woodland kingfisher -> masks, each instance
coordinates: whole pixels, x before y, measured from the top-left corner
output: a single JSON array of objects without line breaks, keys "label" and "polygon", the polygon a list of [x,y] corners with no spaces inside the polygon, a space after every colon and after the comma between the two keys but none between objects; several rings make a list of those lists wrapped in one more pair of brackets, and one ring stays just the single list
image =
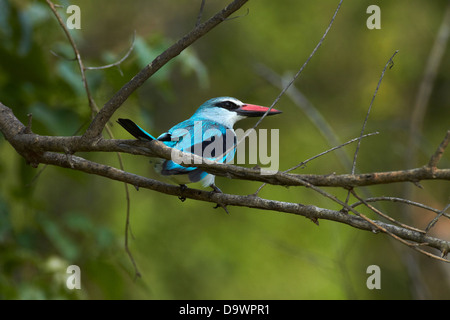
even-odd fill
[{"label": "woodland kingfisher", "polygon": [[[250,117],[259,117],[263,115],[270,109],[267,116],[281,113],[281,111],[257,105],[247,104],[231,97],[217,97],[209,100],[202,104],[190,118],[179,123],[158,137],[154,137],[129,119],[118,119],[118,123],[132,135],[139,140],[158,140],[170,147],[186,152],[191,153],[222,163],[230,162],[235,157],[237,138],[232,126],[238,121]],[[215,185],[215,175],[207,173],[200,168],[189,166],[184,166],[176,161],[157,158],[154,162],[155,171],[161,175],[183,186],[188,183],[201,182],[204,187],[211,186],[216,192],[222,192]]]}]

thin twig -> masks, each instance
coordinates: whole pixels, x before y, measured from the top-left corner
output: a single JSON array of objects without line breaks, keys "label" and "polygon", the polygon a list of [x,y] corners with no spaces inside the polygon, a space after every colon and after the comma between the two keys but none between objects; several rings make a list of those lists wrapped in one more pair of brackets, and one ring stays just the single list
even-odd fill
[{"label": "thin twig", "polygon": [[230,17],[225,20],[228,21],[236,19],[245,17],[249,15],[249,11],[250,11],[248,7],[247,10],[245,14],[237,16]]},{"label": "thin twig", "polygon": [[[368,203],[368,202],[357,195],[355,190],[351,190],[351,192],[356,198],[368,208],[380,216],[395,224],[396,224],[406,229],[413,230],[413,231],[425,234],[426,232],[422,230],[404,224],[400,222],[389,216],[373,206]],[[354,208],[356,206],[350,206]]]},{"label": "thin twig", "polygon": [[435,152],[430,159],[428,163],[428,166],[435,169],[442,156],[444,152],[450,141],[450,130],[448,130],[445,137],[441,143],[438,147]]},{"label": "thin twig", "polygon": [[[56,17],[60,25],[64,31],[71,45],[76,57],[79,67],[83,84],[85,89],[91,111],[92,119],[97,114],[99,110],[91,94],[85,73],[86,69],[77,46],[74,40],[59,14],[56,9],[55,5],[50,0],[46,0],[50,8]],[[126,212],[125,237],[125,249],[134,267],[136,277],[142,277],[138,269],[134,259],[129,249],[128,244],[128,230],[130,227],[129,223],[130,213],[130,202],[128,186],[125,182],[124,184],[126,197],[127,208]],[[123,58],[117,63],[115,65],[119,64],[128,57],[132,50],[134,45],[134,37],[133,39],[133,43],[124,58]],[[106,123],[105,128],[110,138],[113,139],[114,137],[112,131]],[[117,153],[120,168],[124,170],[123,162],[120,153]],[[72,167],[72,163],[69,160],[69,162]]]},{"label": "thin twig", "polygon": [[71,45],[74,51],[76,59],[78,63],[81,75],[83,85],[85,89],[87,96],[89,105],[91,109],[91,115],[93,118],[98,111],[98,108],[91,94],[86,78],[85,71],[85,67],[81,57],[80,53],[76,44],[72,36],[66,26],[66,25],[56,9],[55,5],[51,0],[46,0],[47,3],[57,19],[59,23]]},{"label": "thin twig", "polygon": [[438,220],[450,207],[450,203],[448,204],[447,204],[445,208],[441,211],[436,216],[427,226],[425,230],[427,232],[435,225]]},{"label": "thin twig", "polygon": [[198,13],[196,22],[195,27],[198,27],[201,23],[201,21],[203,13],[206,0],[202,0],[199,11],[199,13]]},{"label": "thin twig", "polygon": [[261,117],[252,128],[251,130],[247,130],[244,136],[237,142],[236,146],[244,140],[250,133],[252,131],[258,126],[274,107],[285,93],[291,86],[300,75],[303,71],[306,66],[315,54],[316,52],[322,44],[326,37],[333,24],[336,17],[343,2],[343,0],[340,1],[334,13],[330,22],[323,35],[307,59],[291,80],[283,89],[276,98],[271,105],[264,115],[261,116]]},{"label": "thin twig", "polygon": [[[360,137],[362,137],[364,133],[367,122],[374,102],[382,81],[384,77],[384,75],[388,66],[392,66],[394,56],[398,53],[397,49],[387,62],[384,67],[376,87],[375,91],[373,95],[365,118],[363,124],[360,135]],[[354,155],[353,160],[351,171],[352,176],[354,173],[355,175],[357,157],[358,155],[361,143],[361,139],[360,139],[357,144]],[[350,196],[350,192],[351,190],[348,191],[345,203],[348,203]]]},{"label": "thin twig", "polygon": [[[284,171],[281,172],[283,173],[287,173],[296,169],[304,166],[309,162],[315,159],[328,153],[341,148],[360,139],[360,137],[358,137],[339,145],[318,154],[306,160],[305,160],[298,164]],[[256,196],[267,183],[263,183],[257,190],[254,194]],[[363,138],[378,134],[378,132],[373,132],[375,133],[370,133],[363,136]]]},{"label": "thin twig", "polygon": [[56,57],[67,61],[75,61],[78,59],[75,57],[71,58],[65,57],[59,54],[52,50],[50,50],[50,53]]},{"label": "thin twig", "polygon": [[[442,257],[433,254],[419,248],[419,246],[429,246],[429,243],[424,241],[418,242],[414,242],[412,243],[406,240],[394,233],[388,230],[383,226],[362,214],[358,215],[379,230],[387,234],[396,240],[419,252],[432,258],[441,261],[445,262],[450,263],[450,260],[445,259],[443,258],[447,253],[449,249],[448,247],[440,249]],[[349,190],[357,199],[361,201],[366,205],[368,204],[353,191],[355,190]],[[420,237],[425,237],[425,234],[422,232],[418,232],[422,236]],[[417,232],[417,231],[407,228],[413,232]],[[373,207],[369,205],[368,207],[372,209]]]},{"label": "thin twig", "polygon": [[[325,139],[330,147],[338,145],[341,143],[331,126],[317,108],[306,98],[304,94],[297,89],[293,84],[286,93],[298,108],[300,108],[303,112],[315,126]],[[256,71],[270,83],[282,90],[287,82],[287,77],[282,77],[278,75],[272,70],[266,66],[258,63],[255,67]],[[350,170],[351,166],[351,162],[347,154],[343,151],[339,153],[339,161],[341,161],[344,168]]]},{"label": "thin twig", "polygon": [[364,120],[360,135],[360,140],[359,140],[355,151],[354,156],[351,173],[353,174],[355,173],[357,156],[360,148],[361,140],[362,137],[364,133],[365,129],[371,110],[373,104],[379,89],[385,73],[387,68],[392,63],[394,56],[398,53],[397,49],[385,65],[380,77],[374,93]]},{"label": "thin twig", "polygon": [[133,50],[134,48],[136,35],[136,31],[134,31],[133,36],[132,42],[130,47],[126,53],[121,59],[114,63],[106,65],[95,67],[85,67],[86,70],[96,70],[105,69],[113,67],[118,66],[126,60],[129,56]]},{"label": "thin twig", "polygon": [[[430,211],[440,214],[443,211],[423,204],[406,199],[395,197],[390,197],[384,196],[382,197],[376,197],[364,199],[365,202],[377,202],[382,201],[399,202],[414,206]],[[360,201],[358,201],[351,205],[352,207],[356,207],[364,203]],[[443,215],[444,216],[450,219],[450,215],[444,212]]]},{"label": "thin twig", "polygon": [[355,138],[344,143],[340,145],[327,150],[312,157],[283,172],[284,173],[286,173],[296,169],[299,167],[303,166],[308,162],[317,158],[328,153],[337,149],[342,148],[342,147],[366,137],[367,137],[379,134],[379,132],[375,132],[367,134],[366,134],[361,137]]},{"label": "thin twig", "polygon": [[344,0],[340,0],[340,1],[335,11],[329,24],[321,38],[309,56],[306,60],[301,67],[290,81],[281,91],[266,112],[262,115],[251,129],[247,130],[243,136],[239,139],[235,145],[226,150],[225,154],[227,154],[233,150],[242,142],[248,137],[251,132],[253,132],[274,107],[303,71],[306,66],[315,54],[316,52],[322,44],[331,28],[343,1]]}]

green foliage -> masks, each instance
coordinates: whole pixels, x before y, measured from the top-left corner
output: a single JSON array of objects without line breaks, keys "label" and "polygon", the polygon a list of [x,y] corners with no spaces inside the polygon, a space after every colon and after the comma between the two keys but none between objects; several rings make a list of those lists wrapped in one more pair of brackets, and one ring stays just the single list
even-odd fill
[{"label": "green foliage", "polygon": [[[382,235],[374,235],[335,223],[320,221],[319,227],[302,217],[232,206],[229,215],[209,204],[188,200],[182,204],[176,197],[131,188],[131,249],[144,278],[133,281],[133,268],[123,248],[126,202],[123,184],[69,170],[42,166],[33,170],[0,136],[0,299],[281,299],[412,298],[411,283],[398,248]],[[381,135],[364,140],[358,159],[358,171],[378,171],[402,168],[408,135],[405,130],[428,54],[438,28],[446,1],[382,1],[382,29],[370,31],[365,27],[367,0],[344,3],[329,35],[296,84],[333,127],[342,142],[357,137],[383,66],[395,50],[400,50],[393,69],[387,72],[369,119],[367,132],[380,131]],[[169,63],[134,93],[113,118],[130,117],[156,135],[189,116],[203,101],[216,96],[230,95],[250,103],[270,105],[279,92],[254,70],[260,62],[281,75],[294,74],[308,57],[322,35],[338,1],[261,1],[248,2],[249,13],[225,22]],[[91,112],[72,49],[52,13],[43,1],[0,0],[0,101],[11,109],[25,123],[30,112],[33,116],[33,132],[44,135],[66,135],[81,134],[90,120]],[[120,66],[102,70],[87,70],[86,75],[93,97],[100,107],[125,83],[160,53],[194,26],[199,5],[184,1],[141,1],[125,5],[120,1],[76,1],[82,11],[82,30],[71,30],[87,67],[117,62],[128,49],[134,29],[137,33],[132,54]],[[286,169],[330,147],[297,106],[284,96],[276,107],[285,112],[280,116],[266,119],[259,128],[280,128],[280,169]],[[448,57],[446,52],[424,124],[424,138],[420,148],[423,161],[442,139],[449,120]],[[265,186],[260,197],[340,209],[310,190]],[[296,173],[321,173],[344,172],[339,158],[332,154],[310,163]],[[251,194],[259,187],[258,183],[218,178],[217,183],[226,193]],[[126,171],[154,178],[146,158],[123,155]],[[382,271],[382,291],[369,291],[366,286],[366,267],[378,264]],[[66,289],[66,267],[73,264],[81,266],[82,290]],[[443,207],[449,190],[429,188],[422,195],[422,201]],[[448,298],[449,290],[440,286],[431,272],[424,275],[433,298]],[[89,159],[118,167],[116,154],[88,154]],[[374,189],[375,195],[402,194],[402,185]],[[204,20],[225,5],[227,1],[206,3]],[[131,138],[120,127],[112,126],[116,138]],[[434,262],[420,260],[424,269],[439,268]],[[441,165],[449,167],[449,158],[446,154]],[[353,155],[354,145],[345,149],[349,156]],[[250,120],[239,124],[247,128],[254,123]],[[347,193],[333,190],[343,199]],[[65,9],[58,9],[64,18]]]}]

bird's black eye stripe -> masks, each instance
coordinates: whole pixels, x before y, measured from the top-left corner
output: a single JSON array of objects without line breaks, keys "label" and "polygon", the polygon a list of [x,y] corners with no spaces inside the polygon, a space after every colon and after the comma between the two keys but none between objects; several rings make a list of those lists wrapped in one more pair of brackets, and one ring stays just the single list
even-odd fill
[{"label": "bird's black eye stripe", "polygon": [[218,108],[219,107],[229,110],[234,110],[239,108],[240,107],[236,104],[230,101],[222,101],[215,104]]}]

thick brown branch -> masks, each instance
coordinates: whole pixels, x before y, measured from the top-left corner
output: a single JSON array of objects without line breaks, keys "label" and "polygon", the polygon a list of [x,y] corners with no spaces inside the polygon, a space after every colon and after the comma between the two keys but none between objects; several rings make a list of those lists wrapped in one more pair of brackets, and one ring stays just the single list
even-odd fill
[{"label": "thick brown branch", "polygon": [[[359,174],[332,174],[324,175],[302,174],[293,174],[280,172],[270,175],[261,175],[261,170],[214,162],[210,163],[200,163],[202,158],[192,154],[184,154],[192,166],[201,167],[206,171],[219,176],[223,176],[231,178],[264,182],[273,185],[296,186],[304,186],[306,182],[315,186],[340,187],[347,188],[399,182],[416,182],[433,179],[450,180],[450,169],[431,168],[427,166],[415,169]],[[38,163],[38,159],[34,159],[36,154],[48,151],[68,153],[83,152],[120,152],[148,156],[155,156],[171,160],[173,151],[181,155],[181,151],[171,149],[159,141],[147,142],[134,140],[102,139],[95,143],[85,140],[81,136],[61,137],[42,136],[32,133],[27,133],[27,129],[14,115],[11,110],[0,103],[0,130],[15,149],[31,163]]]},{"label": "thick brown branch", "polygon": [[39,155],[39,162],[77,170],[87,173],[99,175],[111,179],[128,183],[140,188],[144,188],[171,195],[180,196],[187,198],[226,205],[239,206],[289,213],[303,216],[316,221],[319,219],[330,220],[342,223],[364,230],[375,232],[383,231],[397,236],[402,239],[412,241],[418,244],[426,243],[429,246],[437,249],[444,253],[448,252],[450,248],[450,242],[435,238],[416,231],[373,220],[369,222],[361,217],[347,214],[339,211],[331,210],[318,207],[311,205],[306,205],[265,199],[254,196],[245,196],[220,193],[188,188],[184,189],[174,185],[170,185],[162,182],[136,175],[108,166],[89,161],[77,156],[69,156],[52,152],[45,152]]},{"label": "thick brown branch", "polygon": [[[202,159],[196,155],[186,154],[191,160],[187,166],[194,166],[203,168],[207,172],[220,176],[231,178],[264,182],[272,185],[299,186],[305,185],[302,181],[318,186],[352,188],[352,187],[401,182],[418,182],[422,180],[450,180],[450,169],[433,169],[427,166],[406,170],[367,173],[359,174],[329,174],[325,175],[305,174],[292,174],[280,172],[270,175],[261,175],[260,169],[256,169],[214,162],[210,163],[199,163]],[[134,140],[102,139],[93,145],[78,136],[70,137],[57,137],[41,136],[34,134],[24,134],[14,138],[15,144],[28,147],[26,149],[34,152],[45,151],[67,152],[71,153],[80,152],[123,152],[138,155],[153,156],[170,159],[174,150],[157,141],[149,143]]]}]

